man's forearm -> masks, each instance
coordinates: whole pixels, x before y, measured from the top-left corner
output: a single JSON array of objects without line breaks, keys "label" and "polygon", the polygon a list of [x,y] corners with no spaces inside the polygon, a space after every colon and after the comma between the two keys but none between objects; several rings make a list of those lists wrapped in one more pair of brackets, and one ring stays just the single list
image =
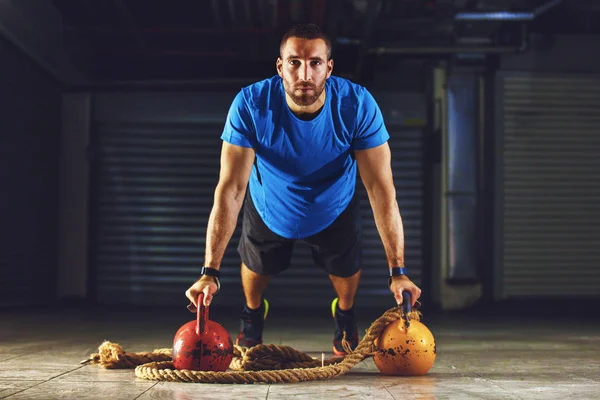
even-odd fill
[{"label": "man's forearm", "polygon": [[375,222],[380,236],[382,240],[389,266],[404,266],[404,234],[403,225],[399,209],[395,195],[395,190],[381,186],[376,186],[368,190],[369,198],[374,215]]},{"label": "man's forearm", "polygon": [[239,214],[243,201],[245,190],[240,191],[234,189],[217,187],[215,194],[214,204],[208,221],[207,230],[205,256],[205,261],[204,266],[219,269],[227,246],[235,230]]}]

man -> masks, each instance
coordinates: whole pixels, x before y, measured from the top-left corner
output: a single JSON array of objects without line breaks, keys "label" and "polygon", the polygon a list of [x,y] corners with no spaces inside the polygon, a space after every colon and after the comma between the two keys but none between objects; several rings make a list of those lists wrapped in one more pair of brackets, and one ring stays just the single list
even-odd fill
[{"label": "man", "polygon": [[331,42],[314,24],[295,26],[283,36],[276,65],[277,75],[244,88],[236,96],[230,108],[222,136],[221,171],[208,224],[205,262],[200,279],[185,292],[194,311],[199,293],[204,293],[204,304],[208,305],[219,288],[218,273],[224,252],[235,229],[240,208],[244,205],[242,234],[238,250],[242,259],[241,276],[246,303],[241,318],[241,329],[236,343],[246,346],[262,343],[262,333],[268,305],[262,295],[271,278],[289,266],[294,241],[303,240],[312,248],[315,263],[326,271],[338,296],[332,305],[332,313],[335,320],[334,354],[345,355],[343,340],[353,349],[358,345],[357,325],[353,309],[355,294],[360,280],[360,214],[355,192],[355,176],[357,167],[368,194],[377,227],[383,243],[391,273],[389,284],[398,304],[402,303],[402,291],[410,291],[413,305],[422,292],[408,277],[404,268],[404,245],[403,228],[392,177],[389,138],[380,110],[371,94],[364,88],[347,80],[332,76]]}]

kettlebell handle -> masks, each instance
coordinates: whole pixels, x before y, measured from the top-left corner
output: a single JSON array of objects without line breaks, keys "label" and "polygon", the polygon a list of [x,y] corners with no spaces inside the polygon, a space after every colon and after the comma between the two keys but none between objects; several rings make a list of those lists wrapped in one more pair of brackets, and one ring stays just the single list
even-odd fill
[{"label": "kettlebell handle", "polygon": [[410,314],[412,310],[411,297],[411,293],[405,290],[402,293],[403,302],[402,303],[402,318],[404,321],[407,330],[410,326]]},{"label": "kettlebell handle", "polygon": [[403,302],[402,303],[403,313],[407,315],[412,311],[411,294],[409,291],[404,290],[402,293]]},{"label": "kettlebell handle", "polygon": [[209,316],[209,312],[208,307],[204,306],[203,301],[204,297],[204,293],[199,293],[197,301],[197,309],[196,332],[197,335],[204,335],[208,333],[207,324]]}]

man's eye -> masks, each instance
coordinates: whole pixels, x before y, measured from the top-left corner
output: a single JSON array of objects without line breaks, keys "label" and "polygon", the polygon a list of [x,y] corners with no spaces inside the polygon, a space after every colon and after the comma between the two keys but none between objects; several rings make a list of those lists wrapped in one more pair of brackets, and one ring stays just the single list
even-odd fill
[{"label": "man's eye", "polygon": [[294,65],[295,66],[299,65],[299,61],[297,60],[292,60],[288,63],[290,63],[290,65]]},{"label": "man's eye", "polygon": [[317,66],[321,65],[321,62],[319,61],[313,61],[312,64],[313,66]]}]

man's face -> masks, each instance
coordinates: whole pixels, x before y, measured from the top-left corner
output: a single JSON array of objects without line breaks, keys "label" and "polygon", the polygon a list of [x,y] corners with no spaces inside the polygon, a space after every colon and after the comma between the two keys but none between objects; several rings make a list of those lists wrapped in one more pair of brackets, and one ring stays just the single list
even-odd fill
[{"label": "man's face", "polygon": [[333,60],[327,60],[327,47],[325,43],[322,39],[318,39],[310,40],[292,37],[288,39],[286,43],[281,50],[281,54],[277,61],[277,70],[283,81],[285,91],[297,106],[309,106],[313,104],[323,92],[326,80],[331,74],[333,66]]}]

